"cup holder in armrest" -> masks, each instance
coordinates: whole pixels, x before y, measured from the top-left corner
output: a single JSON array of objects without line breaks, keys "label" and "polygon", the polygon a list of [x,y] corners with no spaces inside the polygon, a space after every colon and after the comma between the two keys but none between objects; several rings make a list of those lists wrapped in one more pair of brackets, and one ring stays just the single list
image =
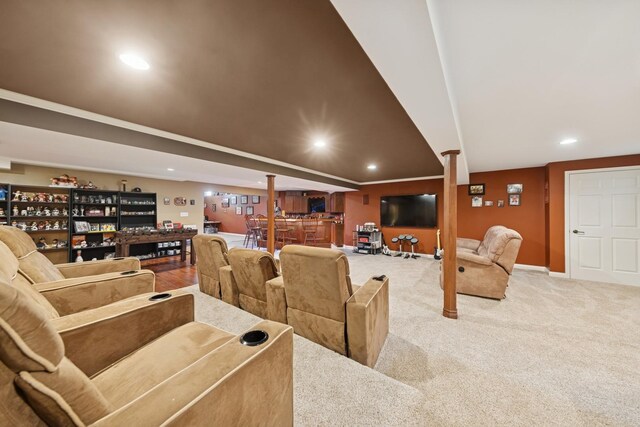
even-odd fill
[{"label": "cup holder in armrest", "polygon": [[166,299],[170,297],[171,297],[171,293],[162,293],[151,296],[149,299],[151,301],[156,301]]},{"label": "cup holder in armrest", "polygon": [[267,341],[269,337],[267,332],[260,330],[254,330],[246,333],[241,336],[240,339],[241,344],[248,346],[256,346],[261,344]]},{"label": "cup holder in armrest", "polygon": [[113,258],[110,260],[115,261],[123,260],[126,258],[124,257],[116,257],[118,258]]},{"label": "cup holder in armrest", "polygon": [[119,273],[122,275],[129,275],[134,274],[138,272],[138,270],[129,270],[131,271],[126,271]]}]

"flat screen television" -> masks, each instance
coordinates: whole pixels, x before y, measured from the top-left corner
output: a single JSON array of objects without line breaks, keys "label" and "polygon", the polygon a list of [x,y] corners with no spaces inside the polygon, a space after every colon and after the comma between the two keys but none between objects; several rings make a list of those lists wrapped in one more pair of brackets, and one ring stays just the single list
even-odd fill
[{"label": "flat screen television", "polygon": [[325,199],[326,198],[323,197],[319,198],[309,198],[308,201],[308,212],[311,213],[316,213],[325,212]]},{"label": "flat screen television", "polygon": [[412,227],[433,228],[437,227],[437,203],[435,194],[423,194],[419,195],[383,196],[381,199],[380,209],[382,226],[396,227]]}]

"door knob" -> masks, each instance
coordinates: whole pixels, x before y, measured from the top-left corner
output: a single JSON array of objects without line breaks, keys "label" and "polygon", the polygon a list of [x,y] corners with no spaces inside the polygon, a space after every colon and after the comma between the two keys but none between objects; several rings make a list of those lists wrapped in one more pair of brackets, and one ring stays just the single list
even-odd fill
[{"label": "door knob", "polygon": [[581,235],[586,234],[582,231],[580,231],[576,229],[575,229],[571,231],[575,234]]}]

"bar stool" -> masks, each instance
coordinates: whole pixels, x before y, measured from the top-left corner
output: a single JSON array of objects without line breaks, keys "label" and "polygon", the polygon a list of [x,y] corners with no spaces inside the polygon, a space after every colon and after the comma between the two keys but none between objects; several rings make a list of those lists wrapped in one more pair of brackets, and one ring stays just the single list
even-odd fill
[{"label": "bar stool", "polygon": [[320,240],[317,233],[318,233],[319,220],[314,217],[306,217],[302,219],[302,224],[304,236],[304,245],[307,245],[307,242],[311,242],[311,246],[316,246],[318,241]]},{"label": "bar stool", "polygon": [[281,243],[281,248],[285,246],[287,243],[291,243],[297,239],[291,235],[293,228],[288,225],[285,217],[281,216],[277,216],[275,219],[275,223],[276,241]]},{"label": "bar stool", "polygon": [[[258,215],[256,219],[256,223],[259,228],[259,232],[258,236],[260,241],[265,243],[264,244],[265,250],[267,249],[267,237],[269,232],[268,227],[268,219],[266,216],[262,215]],[[259,243],[258,248],[260,248],[260,244]]]},{"label": "bar stool", "polygon": [[245,236],[244,243],[244,247],[248,247],[249,243],[251,243],[251,249],[253,249],[254,244],[259,247],[259,241],[260,226],[256,225],[256,221],[252,216],[246,215],[245,220],[247,230]]}]

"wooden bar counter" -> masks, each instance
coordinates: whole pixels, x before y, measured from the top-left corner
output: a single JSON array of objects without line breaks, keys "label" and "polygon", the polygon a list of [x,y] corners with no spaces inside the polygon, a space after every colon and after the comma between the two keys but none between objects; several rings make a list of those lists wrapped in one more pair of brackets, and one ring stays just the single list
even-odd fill
[{"label": "wooden bar counter", "polygon": [[[343,235],[344,225],[341,221],[337,223],[335,218],[318,218],[317,238],[320,239],[314,244],[310,241],[307,246],[312,246],[330,248],[332,244],[338,247],[343,247]],[[303,245],[305,234],[303,228],[303,219],[286,218],[288,227],[293,229],[289,234],[296,239],[290,243]],[[276,240],[276,246],[279,250],[281,247],[281,243]]]}]

